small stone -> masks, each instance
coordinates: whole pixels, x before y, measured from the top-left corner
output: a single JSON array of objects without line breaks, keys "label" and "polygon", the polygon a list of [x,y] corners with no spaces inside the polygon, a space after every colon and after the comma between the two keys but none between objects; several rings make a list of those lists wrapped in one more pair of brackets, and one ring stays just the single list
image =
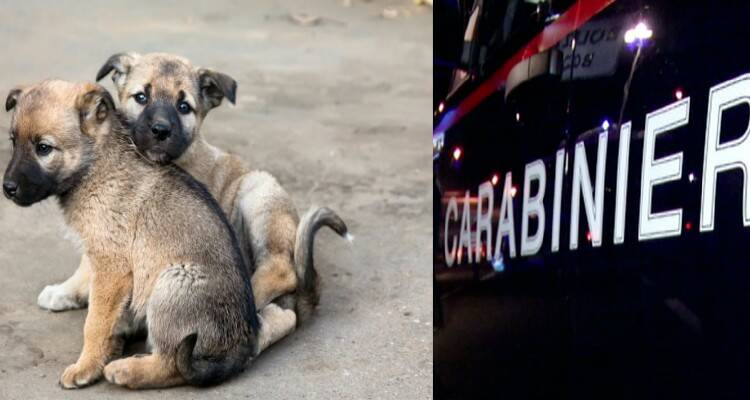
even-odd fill
[{"label": "small stone", "polygon": [[390,19],[394,19],[398,17],[398,10],[394,8],[389,7],[384,9],[383,10],[381,14],[383,18]]},{"label": "small stone", "polygon": [[317,16],[313,16],[308,14],[302,13],[295,13],[290,15],[290,19],[295,23],[302,26],[308,26],[317,25],[321,23],[321,18]]}]

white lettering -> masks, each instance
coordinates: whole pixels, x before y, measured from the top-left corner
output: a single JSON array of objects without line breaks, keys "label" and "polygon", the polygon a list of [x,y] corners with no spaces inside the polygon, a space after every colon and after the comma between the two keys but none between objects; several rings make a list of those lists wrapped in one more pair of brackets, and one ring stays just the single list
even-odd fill
[{"label": "white lettering", "polygon": [[516,247],[515,242],[513,209],[511,189],[512,189],[512,176],[511,172],[506,173],[500,211],[500,216],[497,227],[497,236],[495,244],[494,256],[495,260],[500,258],[501,246],[503,237],[508,236],[509,240],[509,254],[512,259],[516,256]]},{"label": "white lettering", "polygon": [[627,190],[629,163],[629,152],[631,128],[631,122],[629,121],[622,126],[620,130],[620,136],[618,150],[617,179],[616,196],[614,233],[613,237],[614,244],[620,244],[624,242],[626,213]]},{"label": "white lettering", "polygon": [[[536,254],[542,246],[545,226],[545,213],[543,201],[546,185],[546,172],[544,163],[540,159],[526,165],[525,170],[522,219],[521,254],[523,256]],[[533,236],[528,236],[529,220],[530,216],[535,216],[538,222],[536,231]],[[530,198],[530,189],[532,179],[538,182],[539,188],[535,196]]]},{"label": "white lettering", "polygon": [[742,136],[724,143],[720,143],[721,118],[724,110],[742,104],[750,105],[750,74],[746,74],[710,88],[706,133],[700,220],[700,231],[712,231],[714,227],[714,221],[716,181],[718,173],[734,169],[741,169],[743,173],[743,226],[750,226],[750,205],[748,201],[750,194],[750,185],[748,185],[748,165],[750,165],[750,143],[747,139],[750,134],[750,125],[746,129]]},{"label": "white lettering", "polygon": [[577,249],[578,243],[579,214],[580,210],[580,198],[583,193],[584,206],[593,246],[600,247],[602,240],[603,216],[604,186],[608,134],[606,131],[599,134],[595,184],[595,196],[592,192],[592,186],[588,168],[584,142],[576,142],[575,149],[571,210],[570,241],[569,246],[571,250]]},{"label": "white lettering", "polygon": [[655,213],[652,212],[652,195],[654,186],[681,178],[683,153],[679,152],[659,159],[654,159],[655,143],[657,136],[688,123],[689,117],[690,98],[686,98],[650,113],[646,117],[644,137],[639,222],[639,241],[681,235],[682,208]]},{"label": "white lettering", "polygon": [[452,236],[452,245],[449,246],[449,241],[448,237],[449,233],[449,222],[452,220],[457,220],[458,218],[457,202],[455,197],[451,196],[448,202],[446,209],[444,228],[444,246],[446,265],[447,267],[451,267],[454,263],[457,249],[457,239],[455,235]]},{"label": "white lettering", "polygon": [[[459,247],[466,248],[468,262],[473,264],[473,249],[471,243],[471,231],[470,208],[470,195],[468,189],[465,193],[459,238]],[[458,263],[461,264],[462,260],[462,252],[459,252],[458,257]]]},{"label": "white lettering", "polygon": [[[480,185],[478,191],[478,198],[476,224],[476,241],[479,247],[482,244],[481,238],[482,232],[486,232],[486,258],[489,262],[492,257],[492,225],[493,203],[494,191],[492,183],[488,181]],[[488,205],[486,213],[483,213],[483,205],[486,199]],[[477,252],[477,261],[481,261],[481,253]]]},{"label": "white lettering", "polygon": [[559,249],[560,229],[561,202],[562,194],[563,172],[563,164],[565,164],[565,170],[567,173],[567,155],[564,149],[561,149],[556,152],[555,180],[553,204],[553,214],[551,246],[551,251],[556,253]]}]

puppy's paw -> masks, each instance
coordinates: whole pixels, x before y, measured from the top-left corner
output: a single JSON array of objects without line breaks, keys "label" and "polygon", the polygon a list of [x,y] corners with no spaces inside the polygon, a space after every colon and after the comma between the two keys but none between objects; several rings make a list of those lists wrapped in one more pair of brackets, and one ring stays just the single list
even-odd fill
[{"label": "puppy's paw", "polygon": [[271,303],[263,308],[259,314],[261,325],[260,330],[257,334],[257,354],[259,354],[265,349],[272,344],[291,333],[295,330],[297,318],[295,312],[291,310],[285,310],[275,304]]},{"label": "puppy's paw", "polygon": [[284,309],[273,303],[271,303],[265,307],[261,314],[263,318],[273,322],[277,330],[284,332],[284,335],[291,333],[294,329],[296,327],[297,319],[296,313],[292,310],[288,309]]},{"label": "puppy's paw", "polygon": [[86,308],[86,302],[80,300],[76,293],[60,284],[46,286],[38,296],[38,304],[41,308],[53,311],[60,311],[83,308]]},{"label": "puppy's paw", "polygon": [[287,309],[281,309],[281,317],[285,324],[285,335],[289,334],[295,330],[297,322],[297,317],[295,312],[291,310]]},{"label": "puppy's paw", "polygon": [[62,374],[59,382],[62,387],[66,389],[74,389],[84,387],[94,383],[100,379],[102,374],[101,368],[96,366],[82,366],[77,363],[68,366]]},{"label": "puppy's paw", "polygon": [[128,386],[128,383],[132,380],[133,376],[130,366],[129,360],[125,359],[120,359],[111,362],[104,367],[104,375],[106,380],[114,384],[124,386]]}]

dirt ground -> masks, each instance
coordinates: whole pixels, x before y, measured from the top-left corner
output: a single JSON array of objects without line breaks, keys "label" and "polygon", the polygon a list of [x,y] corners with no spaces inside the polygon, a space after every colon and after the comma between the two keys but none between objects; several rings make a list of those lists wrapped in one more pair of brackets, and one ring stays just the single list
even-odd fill
[{"label": "dirt ground", "polygon": [[[213,389],[184,388],[133,393],[104,382],[78,391],[64,391],[57,386],[59,373],[77,358],[81,347],[85,310],[49,314],[36,306],[37,295],[45,285],[61,281],[75,270],[79,257],[72,244],[63,238],[62,219],[57,205],[51,200],[23,209],[0,197],[0,399],[203,398],[298,399],[421,399],[432,398],[431,169],[428,134],[431,128],[432,9],[414,5],[412,1],[317,0],[277,1],[210,1],[126,2],[87,4],[77,1],[0,1],[0,92],[3,97],[13,85],[54,77],[72,80],[90,80],[110,54],[125,50],[174,52],[188,57],[198,65],[211,66],[234,77],[239,83],[237,106],[215,109],[204,124],[204,134],[215,144],[236,153],[256,167],[271,171],[292,194],[300,211],[314,204],[331,206],[345,218],[356,238],[352,247],[327,230],[318,234],[315,259],[324,284],[321,304],[313,320],[263,354],[240,376]],[[0,165],[4,171],[10,156],[10,141],[0,139]],[[9,114],[0,111],[0,133],[8,132]]]}]

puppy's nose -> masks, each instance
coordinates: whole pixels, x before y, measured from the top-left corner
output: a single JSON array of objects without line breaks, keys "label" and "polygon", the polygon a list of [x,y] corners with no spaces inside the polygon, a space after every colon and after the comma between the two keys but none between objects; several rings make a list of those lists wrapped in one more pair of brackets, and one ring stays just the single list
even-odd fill
[{"label": "puppy's nose", "polygon": [[5,181],[3,184],[3,190],[7,197],[12,197],[16,194],[18,187],[17,183],[16,183],[12,181]]},{"label": "puppy's nose", "polygon": [[159,140],[164,140],[170,135],[171,129],[171,125],[167,123],[163,122],[156,122],[151,126],[151,130],[155,137]]}]

